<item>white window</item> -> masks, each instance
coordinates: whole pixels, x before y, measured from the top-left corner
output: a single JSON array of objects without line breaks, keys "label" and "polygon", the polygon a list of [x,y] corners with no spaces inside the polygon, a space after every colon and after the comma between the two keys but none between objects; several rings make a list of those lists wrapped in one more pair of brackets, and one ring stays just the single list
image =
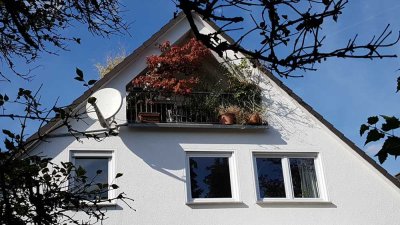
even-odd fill
[{"label": "white window", "polygon": [[[85,191],[89,192],[96,189],[96,195],[89,195],[85,197],[89,200],[99,199],[103,200],[110,199],[114,197],[114,191],[105,186],[100,188],[99,184],[112,184],[114,180],[114,168],[113,151],[71,151],[71,161],[77,168],[81,167],[86,171],[85,176],[87,177],[86,184],[91,183],[92,185]],[[79,185],[76,180],[74,185]]]},{"label": "white window", "polygon": [[327,201],[326,191],[325,191],[322,173],[318,155],[313,153],[301,153],[276,154],[258,153],[254,155],[254,163],[256,183],[257,193],[257,198],[259,202],[290,201],[299,201],[304,202],[311,201]]},{"label": "white window", "polygon": [[214,153],[206,152],[191,152],[187,154],[186,173],[187,183],[187,203],[191,203],[234,202],[238,201],[237,187],[237,183],[235,171],[235,164],[232,152],[212,152]]}]

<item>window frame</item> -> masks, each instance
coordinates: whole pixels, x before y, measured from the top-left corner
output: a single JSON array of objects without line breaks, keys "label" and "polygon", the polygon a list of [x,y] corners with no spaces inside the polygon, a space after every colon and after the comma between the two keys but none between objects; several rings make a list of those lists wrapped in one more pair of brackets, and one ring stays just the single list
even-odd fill
[{"label": "window frame", "polygon": [[[185,166],[186,188],[186,204],[199,204],[230,203],[240,203],[239,198],[238,186],[237,171],[236,162],[233,151],[220,151],[216,152],[204,151],[187,151],[185,158]],[[232,198],[192,198],[191,193],[191,188],[190,165],[190,157],[227,157],[228,159],[229,171],[231,188],[231,192]]]},{"label": "window frame", "polygon": [[[108,184],[116,183],[115,178],[115,155],[114,150],[70,150],[70,162],[74,164],[75,166],[75,159],[78,158],[89,158],[87,159],[99,158],[108,159],[108,173],[107,180]],[[116,200],[109,201],[104,199],[104,202],[98,203],[96,204],[101,205],[114,205],[116,204]],[[108,191],[108,199],[112,199],[116,197],[116,194],[114,189],[112,189]]]},{"label": "window frame", "polygon": [[[252,156],[253,164],[254,178],[256,191],[255,191],[257,203],[282,203],[286,202],[297,203],[328,203],[329,201],[325,184],[325,179],[323,173],[321,158],[321,154],[317,152],[295,152],[297,153],[289,152],[281,152],[277,153],[265,152],[253,152]],[[260,195],[259,181],[258,180],[257,158],[280,158],[281,160],[286,198],[261,198]],[[319,198],[298,198],[294,197],[294,192],[292,183],[292,179],[289,158],[314,158],[314,164],[317,181]]]}]

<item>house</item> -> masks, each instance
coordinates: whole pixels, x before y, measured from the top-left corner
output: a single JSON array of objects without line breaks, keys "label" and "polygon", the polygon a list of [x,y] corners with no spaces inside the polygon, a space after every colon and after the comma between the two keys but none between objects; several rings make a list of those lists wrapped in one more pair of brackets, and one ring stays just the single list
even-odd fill
[{"label": "house", "polygon": [[[33,151],[53,158],[53,162],[72,161],[82,165],[93,163],[107,174],[101,178],[110,181],[118,172],[125,175],[116,182],[126,194],[135,200],[132,206],[136,211],[131,210],[123,204],[116,203],[108,206],[106,224],[183,224],[249,225],[256,224],[291,225],[331,224],[340,225],[378,225],[396,225],[400,223],[400,183],[382,168],[281,82],[267,71],[257,70],[263,79],[258,83],[262,94],[262,104],[266,104],[268,125],[218,125],[206,120],[188,119],[188,113],[177,120],[177,115],[171,115],[173,108],[167,108],[172,99],[157,99],[161,101],[148,106],[145,98],[132,101],[132,89],[127,88],[135,77],[146,71],[146,56],[160,53],[156,45],[168,41],[175,43],[183,42],[190,37],[190,27],[182,13],[166,25],[102,79],[95,84],[94,89],[112,88],[118,90],[123,96],[122,107],[113,118],[119,125],[119,135],[110,137],[100,142],[83,138],[81,143],[71,136],[60,135],[36,146]],[[102,129],[98,121],[87,119],[86,123],[75,123],[77,130],[86,131]],[[138,123],[139,113],[153,112],[143,108],[163,103],[164,111],[153,110],[162,114],[141,114],[141,119],[160,123]],[[217,29],[215,25],[196,16],[196,22],[204,33]],[[73,103],[84,107],[90,94],[86,92]],[[55,124],[48,124],[44,131]],[[231,41],[230,37],[223,36],[227,41]],[[116,195],[111,191],[110,196]]]}]

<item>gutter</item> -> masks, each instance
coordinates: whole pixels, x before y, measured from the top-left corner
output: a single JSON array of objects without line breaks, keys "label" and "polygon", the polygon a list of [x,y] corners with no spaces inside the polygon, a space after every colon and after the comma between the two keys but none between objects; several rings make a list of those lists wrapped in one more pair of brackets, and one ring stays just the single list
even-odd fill
[{"label": "gutter", "polygon": [[111,135],[116,136],[118,133],[119,135],[119,128],[121,127],[128,126],[128,123],[125,123],[116,125],[112,128],[108,128],[92,130],[81,132],[74,132],[55,134],[50,134],[45,138],[49,138],[68,137],[73,136],[73,137],[89,135],[101,135],[107,133]]}]

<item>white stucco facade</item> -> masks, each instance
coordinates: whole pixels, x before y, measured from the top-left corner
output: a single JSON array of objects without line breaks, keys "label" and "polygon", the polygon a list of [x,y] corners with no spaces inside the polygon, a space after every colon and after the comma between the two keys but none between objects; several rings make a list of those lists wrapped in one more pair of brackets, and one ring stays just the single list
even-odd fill
[{"label": "white stucco facade", "polygon": [[[337,225],[400,225],[400,189],[326,127],[269,78],[265,77],[262,85],[264,101],[267,106],[269,128],[257,130],[195,129],[173,128],[145,129],[121,127],[119,136],[107,138],[100,142],[84,139],[80,143],[72,137],[61,137],[49,139],[48,143],[41,144],[33,151],[54,158],[54,162],[69,161],[71,151],[113,151],[113,172],[125,174],[116,182],[121,188],[116,192],[124,192],[135,200],[131,205],[136,211],[131,210],[120,201],[114,206],[108,207],[106,224],[134,224],[215,225],[247,225],[258,224],[289,225],[293,224],[300,225],[326,224]],[[274,153],[291,154],[296,153],[317,154],[319,165],[318,178],[324,195],[321,201],[300,202],[296,201],[258,202],[256,191],[256,181],[253,158],[256,153]],[[187,197],[187,185],[186,156],[188,152],[228,152],[232,154],[237,198],[234,202],[224,202],[188,204]],[[127,83],[146,67],[145,57],[158,51],[154,45],[149,45],[131,62],[103,87],[115,88],[124,94]],[[160,36],[156,43],[166,40],[175,41],[189,30],[189,26],[183,18]],[[75,125],[78,130],[93,130],[101,128],[97,122],[88,120],[89,125],[81,123]],[[115,117],[116,122],[123,125],[126,121],[124,98],[122,108]],[[204,32],[211,28],[205,24]]]}]

